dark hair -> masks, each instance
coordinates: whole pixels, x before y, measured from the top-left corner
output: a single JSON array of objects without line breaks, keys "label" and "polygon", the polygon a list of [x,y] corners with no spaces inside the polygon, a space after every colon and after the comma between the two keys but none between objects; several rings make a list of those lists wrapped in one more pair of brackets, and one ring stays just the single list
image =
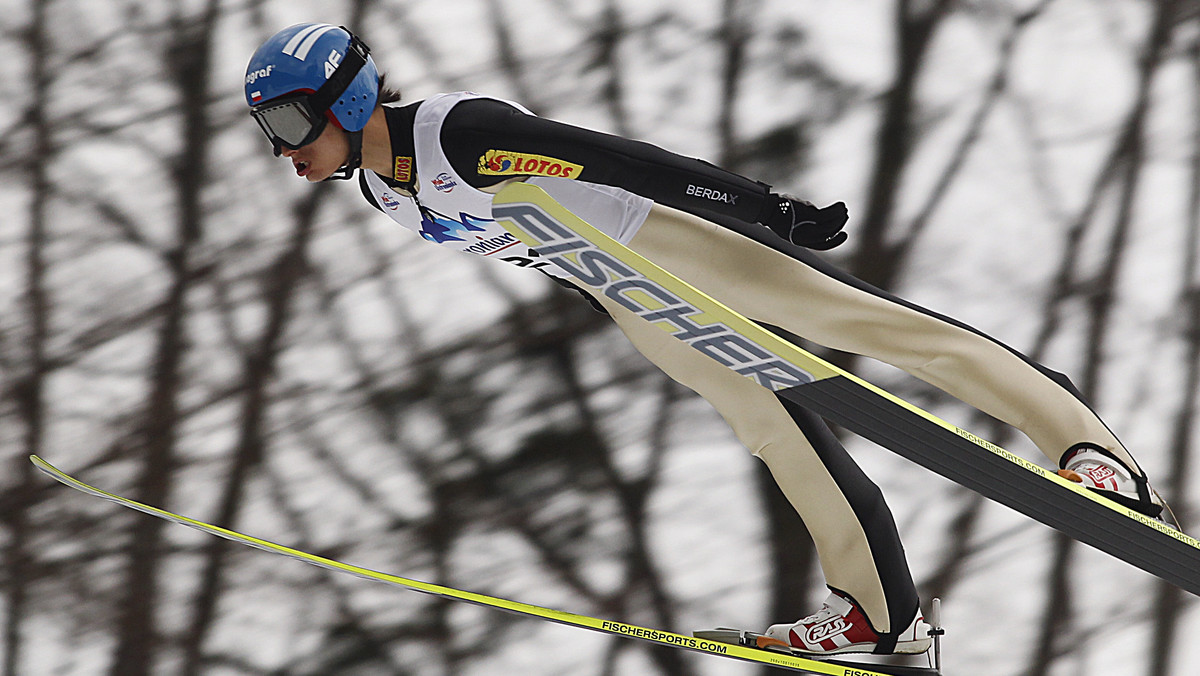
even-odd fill
[{"label": "dark hair", "polygon": [[392,88],[387,85],[387,73],[381,73],[379,79],[379,91],[377,103],[379,105],[398,102],[402,99],[402,95],[399,89]]}]

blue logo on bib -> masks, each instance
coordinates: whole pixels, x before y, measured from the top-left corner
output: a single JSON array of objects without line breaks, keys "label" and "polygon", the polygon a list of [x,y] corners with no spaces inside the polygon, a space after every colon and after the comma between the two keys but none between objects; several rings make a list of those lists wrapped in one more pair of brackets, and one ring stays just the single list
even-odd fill
[{"label": "blue logo on bib", "polygon": [[419,234],[427,240],[439,244],[449,241],[468,241],[468,232],[487,232],[486,224],[493,220],[477,218],[465,213],[460,213],[460,219],[456,220],[427,208],[422,208],[422,226]]}]

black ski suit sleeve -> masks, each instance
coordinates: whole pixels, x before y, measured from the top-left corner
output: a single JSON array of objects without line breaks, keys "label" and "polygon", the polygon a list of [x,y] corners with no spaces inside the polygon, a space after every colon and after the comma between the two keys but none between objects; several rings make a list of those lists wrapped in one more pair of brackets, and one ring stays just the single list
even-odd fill
[{"label": "black ski suit sleeve", "polygon": [[661,204],[703,216],[710,212],[753,223],[761,212],[770,187],[722,169],[702,160],[684,157],[647,143],[589,130],[526,114],[505,103],[490,99],[471,99],[457,104],[445,118],[441,136],[443,149],[456,172],[473,187],[484,188],[512,177],[483,174],[478,171],[484,155],[490,150],[545,156],[583,166],[577,180],[618,187]]}]

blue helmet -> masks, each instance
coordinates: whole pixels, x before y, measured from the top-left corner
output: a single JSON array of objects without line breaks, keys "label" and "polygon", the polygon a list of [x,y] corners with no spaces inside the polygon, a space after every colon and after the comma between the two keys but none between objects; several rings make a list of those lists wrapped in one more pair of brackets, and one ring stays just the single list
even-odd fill
[{"label": "blue helmet", "polygon": [[[341,128],[349,132],[357,132],[364,128],[378,100],[379,73],[364,44],[344,28],[322,23],[302,23],[281,30],[260,46],[252,56],[246,71],[245,92],[247,103],[254,108],[283,96],[316,93],[333,76],[348,53],[357,52],[366,60],[340,92],[335,90],[343,84],[337,81],[325,90],[329,101],[313,102],[327,107],[312,111],[324,118],[324,109],[328,110]],[[351,74],[343,72],[339,80],[347,79]]]}]

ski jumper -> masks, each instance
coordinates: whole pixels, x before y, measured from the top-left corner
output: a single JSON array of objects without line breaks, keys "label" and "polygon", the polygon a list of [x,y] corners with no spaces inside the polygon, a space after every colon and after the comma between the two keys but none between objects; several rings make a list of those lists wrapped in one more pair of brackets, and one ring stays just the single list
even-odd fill
[{"label": "ski jumper", "polygon": [[[435,243],[537,269],[572,284],[491,219],[491,197],[509,180],[529,180],[577,215],[685,281],[751,319],[783,329],[824,346],[867,356],[892,364],[1024,432],[1053,461],[1078,442],[1089,442],[1108,450],[1140,473],[1134,460],[1064,376],[1039,365],[975,329],[874,288],[821,261],[815,254],[782,241],[755,221],[770,187],[654,146],[538,118],[517,105],[468,93],[442,94],[404,107],[384,107],[396,166],[392,177],[361,170],[360,185],[367,200],[395,221]],[[852,597],[864,609],[884,648],[919,612],[919,602],[893,518],[881,494],[816,415],[780,399],[600,295],[592,295],[644,356],[674,379],[703,396],[729,424],[741,442],[766,465],[812,535],[829,586]]]}]

